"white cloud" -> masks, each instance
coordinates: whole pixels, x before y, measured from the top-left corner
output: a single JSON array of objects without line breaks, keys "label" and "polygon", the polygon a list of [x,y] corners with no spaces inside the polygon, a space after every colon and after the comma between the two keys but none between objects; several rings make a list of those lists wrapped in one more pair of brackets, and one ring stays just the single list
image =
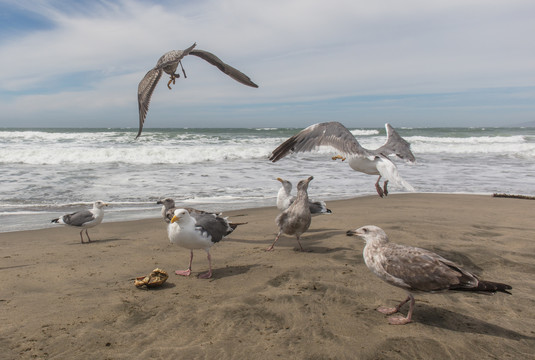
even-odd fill
[{"label": "white cloud", "polygon": [[[533,87],[535,78],[535,49],[529,42],[529,36],[535,32],[535,24],[532,20],[535,4],[530,1],[509,1],[457,0],[445,2],[380,0],[376,1],[334,0],[329,2],[316,0],[268,1],[210,0],[185,2],[166,2],[129,1],[86,3],[83,8],[60,8],[61,2],[48,1],[15,3],[48,18],[54,25],[51,29],[32,32],[0,43],[0,93],[9,94],[0,103],[6,120],[51,112],[57,117],[58,108],[71,119],[80,110],[101,118],[108,113],[125,113],[124,123],[137,111],[136,91],[138,82],[165,51],[187,47],[196,40],[199,48],[213,52],[223,60],[246,73],[260,85],[260,89],[251,89],[234,82],[201,59],[191,56],[182,61],[189,79],[179,79],[173,91],[167,91],[164,77],[155,92],[149,113],[148,125],[160,126],[161,110],[169,111],[169,117],[183,109],[215,106],[309,102],[353,96],[449,93],[501,87]],[[75,78],[80,71],[95,74],[90,83],[77,85],[75,90],[58,85],[57,78]],[[232,116],[234,110],[229,110],[221,116]],[[286,107],[273,105],[283,112]]]}]

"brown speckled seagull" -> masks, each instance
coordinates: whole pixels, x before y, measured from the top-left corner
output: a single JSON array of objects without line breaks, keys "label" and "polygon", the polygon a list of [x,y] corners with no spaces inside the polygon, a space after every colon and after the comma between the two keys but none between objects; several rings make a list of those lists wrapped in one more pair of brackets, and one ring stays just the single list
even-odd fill
[{"label": "brown speckled seagull", "polygon": [[411,322],[415,301],[412,292],[424,292],[431,293],[452,290],[494,293],[499,292],[510,293],[511,285],[481,280],[475,275],[463,269],[452,261],[448,260],[433,252],[420,248],[391,243],[386,234],[381,228],[373,225],[368,225],[357,229],[347,231],[348,236],[361,236],[366,242],[363,252],[364,261],[369,269],[377,276],[389,284],[405,289],[408,293],[408,297],[395,307],[380,307],[376,310],[387,315],[397,313],[406,302],[410,301],[410,307],[407,317],[389,317],[389,324],[400,325]]},{"label": "brown speckled seagull", "polygon": [[272,245],[265,250],[269,251],[273,250],[275,244],[278,240],[282,233],[290,235],[295,235],[301,251],[304,251],[299,240],[301,235],[308,230],[311,223],[311,214],[308,202],[308,195],[307,191],[309,183],[313,178],[311,175],[309,178],[299,181],[297,188],[297,196],[295,200],[288,208],[278,215],[275,221],[279,229],[279,231]]},{"label": "brown speckled seagull", "polygon": [[184,50],[173,50],[166,53],[160,57],[155,67],[148,72],[141,81],[138,86],[139,127],[139,130],[136,138],[140,136],[147,113],[151,97],[154,90],[163,73],[170,75],[170,79],[167,84],[168,88],[171,89],[170,84],[175,84],[175,80],[181,76],[175,71],[180,63],[185,78],[186,76],[181,61],[186,55],[194,55],[201,58],[220,69],[223,72],[235,80],[247,86],[259,88],[249,77],[233,67],[225,63],[212,53],[202,50],[194,50],[196,43],[191,46]]}]

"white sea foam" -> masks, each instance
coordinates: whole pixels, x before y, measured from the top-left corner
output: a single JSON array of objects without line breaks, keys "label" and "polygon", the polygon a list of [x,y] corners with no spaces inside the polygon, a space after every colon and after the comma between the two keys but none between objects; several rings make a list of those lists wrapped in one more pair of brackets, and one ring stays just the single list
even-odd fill
[{"label": "white sea foam", "polygon": [[[275,179],[280,176],[295,182],[312,174],[315,178],[309,188],[310,197],[328,200],[375,194],[375,178],[353,171],[345,162],[331,161],[329,155],[336,152],[331,148],[322,148],[314,152],[291,155],[275,163],[268,161],[270,151],[299,130],[261,128],[257,129],[184,129],[148,130],[135,141],[136,130],[0,130],[0,162],[2,169],[0,180],[0,232],[49,226],[50,219],[66,213],[90,207],[92,202],[99,199],[111,203],[104,221],[112,221],[159,216],[158,198],[173,197],[177,202],[214,211],[222,211],[234,208],[273,205],[280,184]],[[412,166],[396,160],[401,176],[420,192],[457,192],[480,193],[504,192],[534,195],[535,188],[535,129],[397,129],[410,144],[418,162]],[[383,129],[357,129],[351,131],[363,146],[373,149],[382,145],[386,138]]]}]

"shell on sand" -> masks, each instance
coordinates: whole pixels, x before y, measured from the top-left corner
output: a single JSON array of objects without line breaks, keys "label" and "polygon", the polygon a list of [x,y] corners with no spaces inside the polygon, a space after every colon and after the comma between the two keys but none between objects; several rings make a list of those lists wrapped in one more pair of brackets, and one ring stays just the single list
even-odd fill
[{"label": "shell on sand", "polygon": [[149,275],[136,278],[134,282],[135,287],[139,287],[146,286],[147,288],[161,286],[169,277],[168,273],[164,270],[157,268],[156,267]]}]

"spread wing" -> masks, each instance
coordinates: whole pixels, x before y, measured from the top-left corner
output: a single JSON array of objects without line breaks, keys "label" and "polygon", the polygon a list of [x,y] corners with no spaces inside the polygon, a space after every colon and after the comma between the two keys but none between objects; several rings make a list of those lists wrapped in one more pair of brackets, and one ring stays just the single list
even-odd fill
[{"label": "spread wing", "polygon": [[394,154],[403,159],[410,162],[414,162],[415,158],[413,154],[410,149],[410,144],[397,133],[391,125],[387,123],[385,126],[387,134],[387,139],[385,143],[379,148],[372,152],[376,154],[381,154],[385,156],[392,154]]},{"label": "spread wing", "polygon": [[63,216],[63,222],[66,224],[73,226],[81,226],[85,224],[86,223],[93,221],[95,219],[94,215],[91,211],[87,210],[85,210],[66,215]]},{"label": "spread wing", "polygon": [[327,122],[312,125],[286,140],[273,151],[269,159],[274,163],[292,152],[306,152],[311,151],[322,145],[330,146],[343,153],[349,155],[357,154],[364,156],[370,156],[371,154],[359,144],[353,135],[345,126],[338,122]]},{"label": "spread wing", "polygon": [[139,84],[138,87],[138,96],[139,118],[139,130],[136,138],[140,136],[142,131],[143,126],[148,110],[152,94],[156,86],[162,75],[163,70],[154,68],[147,73]]},{"label": "spread wing", "polygon": [[258,88],[258,85],[251,81],[249,77],[240,71],[233,67],[221,61],[218,57],[211,53],[206,51],[200,50],[194,50],[189,52],[189,55],[194,55],[201,58],[220,69],[221,71],[229,76],[235,80],[245,85],[252,87]]}]

